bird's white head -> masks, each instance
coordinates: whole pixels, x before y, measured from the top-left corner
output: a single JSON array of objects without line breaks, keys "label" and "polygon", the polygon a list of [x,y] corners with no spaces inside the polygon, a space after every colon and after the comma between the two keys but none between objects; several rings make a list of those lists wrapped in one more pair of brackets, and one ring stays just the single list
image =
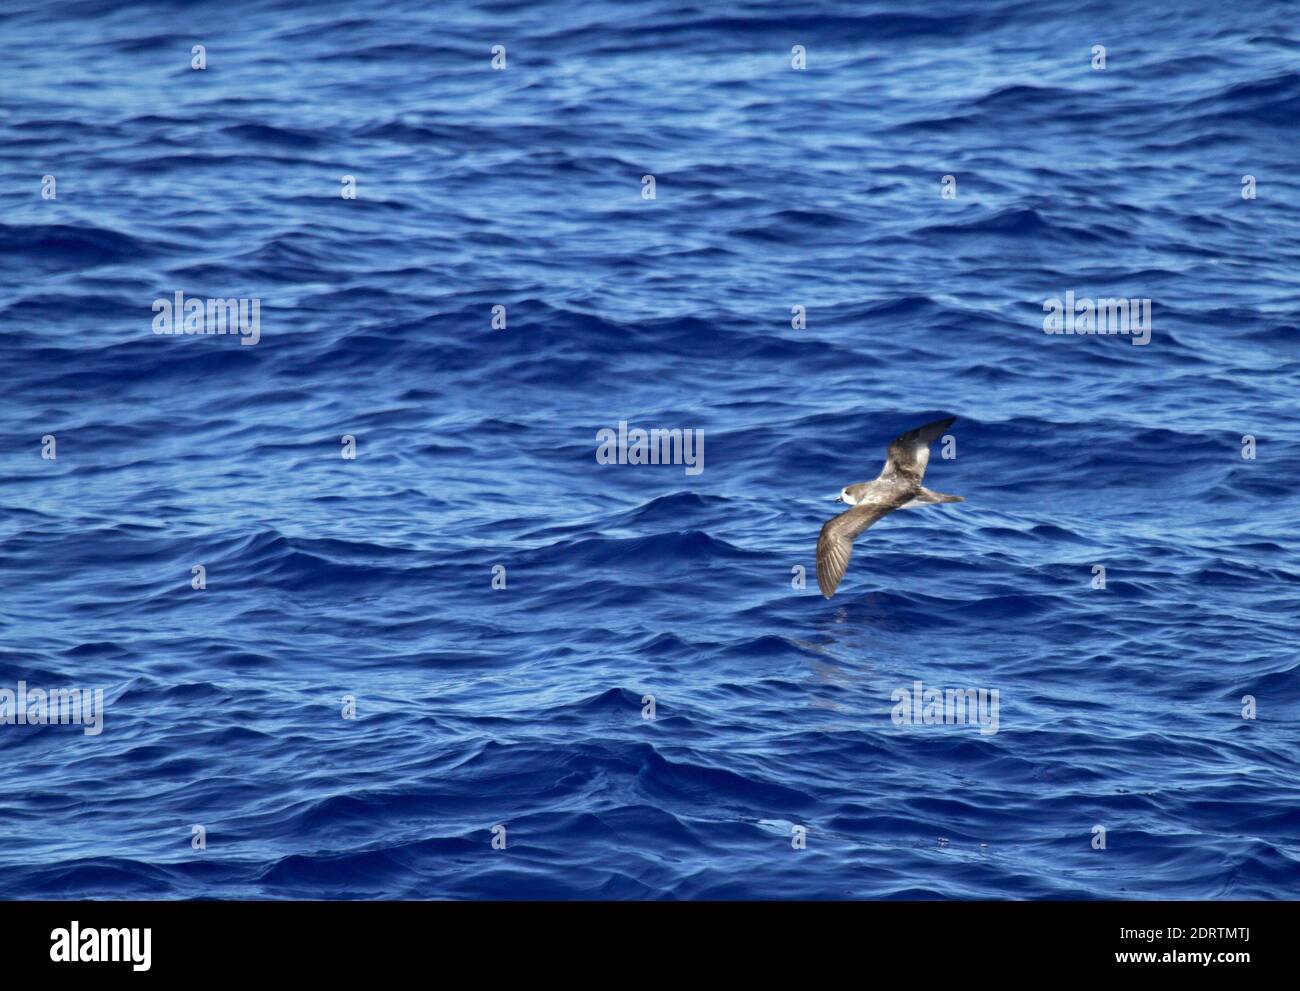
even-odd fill
[{"label": "bird's white head", "polygon": [[846,487],[835,497],[835,501],[845,503],[851,506],[856,505],[856,502]]}]

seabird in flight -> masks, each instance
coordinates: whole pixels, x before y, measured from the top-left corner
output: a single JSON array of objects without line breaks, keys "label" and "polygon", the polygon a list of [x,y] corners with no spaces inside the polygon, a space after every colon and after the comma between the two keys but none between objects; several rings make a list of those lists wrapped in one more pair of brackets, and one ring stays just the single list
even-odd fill
[{"label": "seabird in flight", "polygon": [[965,497],[934,492],[921,484],[930,456],[930,446],[957,418],[951,417],[930,423],[902,434],[889,445],[884,469],[874,481],[853,484],[842,489],[835,501],[846,502],[851,508],[827,521],[821,529],[816,552],[816,567],[819,587],[826,599],[832,597],[848,566],[854,540],[877,521],[894,510],[940,503],[962,502]]}]

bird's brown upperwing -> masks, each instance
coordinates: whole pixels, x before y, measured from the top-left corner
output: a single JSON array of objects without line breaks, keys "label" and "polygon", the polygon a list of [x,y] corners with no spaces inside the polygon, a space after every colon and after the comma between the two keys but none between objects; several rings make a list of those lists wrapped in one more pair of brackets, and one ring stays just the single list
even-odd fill
[{"label": "bird's brown upperwing", "polygon": [[929,460],[931,443],[942,435],[945,430],[955,422],[955,416],[926,424],[900,435],[889,445],[886,463],[882,473],[882,477],[894,474],[903,474],[917,485],[921,484]]},{"label": "bird's brown upperwing", "polygon": [[822,593],[827,600],[832,596],[847,570],[854,540],[878,520],[901,505],[905,498],[891,503],[878,503],[856,506],[828,520],[822,527],[817,546],[816,557],[817,580]]}]

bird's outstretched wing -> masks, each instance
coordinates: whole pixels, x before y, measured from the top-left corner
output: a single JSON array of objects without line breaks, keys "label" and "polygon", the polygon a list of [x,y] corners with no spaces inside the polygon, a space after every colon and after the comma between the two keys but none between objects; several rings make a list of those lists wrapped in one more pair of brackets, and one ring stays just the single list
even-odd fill
[{"label": "bird's outstretched wing", "polygon": [[930,444],[955,422],[955,416],[935,421],[902,434],[889,445],[886,462],[881,477],[903,475],[917,485],[921,484],[930,456]]},{"label": "bird's outstretched wing", "polygon": [[867,504],[857,506],[828,520],[822,527],[817,546],[816,557],[817,580],[822,593],[827,600],[832,596],[847,570],[854,540],[874,523],[897,507],[891,504]]}]

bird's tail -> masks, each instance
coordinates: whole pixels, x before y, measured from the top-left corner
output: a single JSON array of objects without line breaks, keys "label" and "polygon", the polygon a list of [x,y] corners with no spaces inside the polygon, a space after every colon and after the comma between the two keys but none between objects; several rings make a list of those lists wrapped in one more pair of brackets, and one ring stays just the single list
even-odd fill
[{"label": "bird's tail", "polygon": [[925,504],[936,503],[951,503],[964,501],[965,497],[956,495],[939,493],[925,488],[922,488],[918,494],[917,501]]}]

